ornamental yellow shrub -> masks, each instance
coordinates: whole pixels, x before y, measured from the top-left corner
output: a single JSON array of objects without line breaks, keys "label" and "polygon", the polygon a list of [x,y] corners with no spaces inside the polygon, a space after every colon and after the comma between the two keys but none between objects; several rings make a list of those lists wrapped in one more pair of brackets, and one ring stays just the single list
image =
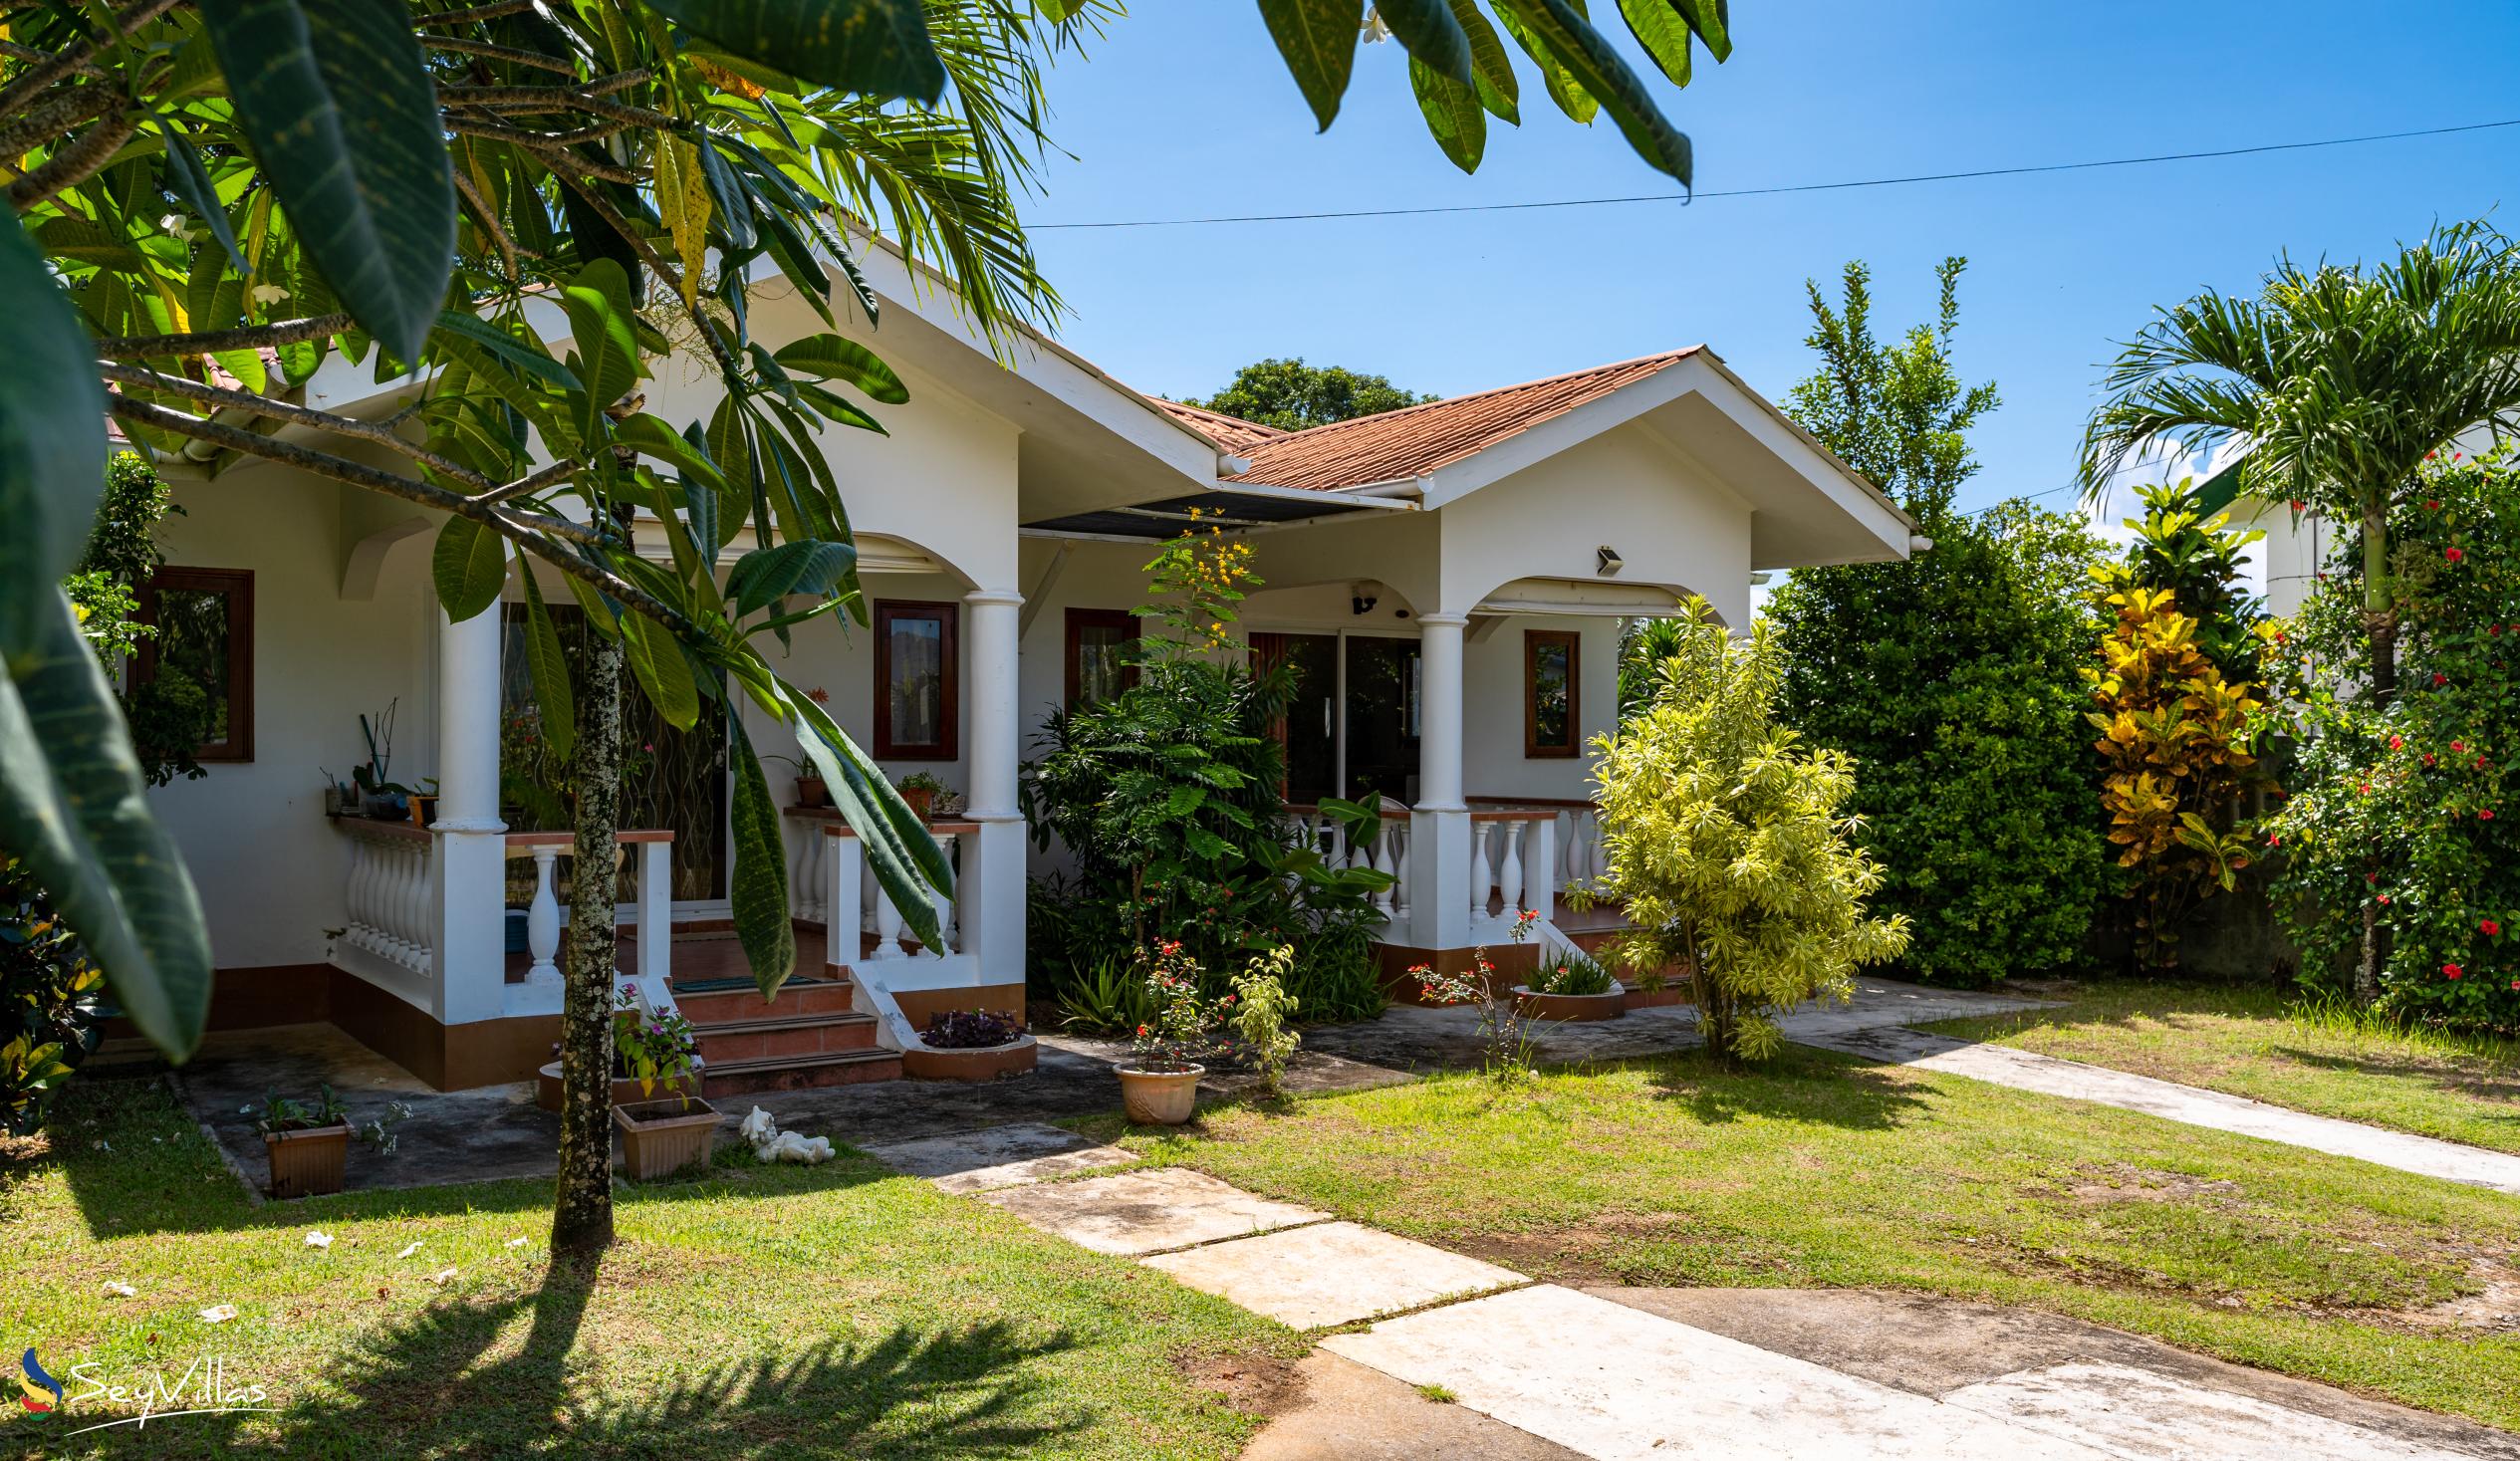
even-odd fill
[{"label": "ornamental yellow shrub", "polygon": [[1854,967],[1896,957],[1908,942],[1907,920],[1869,916],[1865,899],[1882,883],[1882,867],[1853,840],[1857,822],[1842,810],[1855,789],[1852,761],[1841,752],[1809,749],[1776,720],[1775,705],[1784,659],[1764,619],[1745,640],[1728,633],[1701,600],[1691,600],[1677,620],[1668,652],[1654,667],[1652,696],[1610,736],[1596,738],[1601,819],[1612,863],[1604,894],[1623,901],[1635,930],[1617,951],[1633,968],[1649,969],[1676,963],[1689,970],[1701,1027],[1710,1049],[1725,1059],[1765,1059],[1782,1043],[1773,1016],[1814,997],[1850,998]]}]

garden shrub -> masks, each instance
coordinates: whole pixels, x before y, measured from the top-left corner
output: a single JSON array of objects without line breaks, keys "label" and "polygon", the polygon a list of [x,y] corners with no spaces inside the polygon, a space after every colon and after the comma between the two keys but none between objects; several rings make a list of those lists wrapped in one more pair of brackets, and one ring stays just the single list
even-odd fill
[{"label": "garden shrub", "polygon": [[2201,899],[2234,890],[2255,840],[2237,826],[2244,793],[2265,780],[2255,752],[2265,705],[2257,692],[2260,611],[2237,586],[2242,551],[2264,535],[2231,531],[2226,516],[2203,517],[2189,482],[2140,489],[2145,515],[2128,523],[2138,534],[2122,561],[2096,570],[2101,608],[2113,622],[2099,649],[2100,664],[2085,669],[2094,707],[2086,718],[2102,732],[2094,745],[2103,762],[2101,802],[2134,909],[2134,955],[2145,969],[2174,970],[2181,931]]},{"label": "garden shrub", "polygon": [[40,1127],[55,1094],[100,1042],[102,975],[17,857],[0,853],[0,1128],[20,1135]]},{"label": "garden shrub", "polygon": [[2303,979],[2333,989],[2361,941],[2367,918],[2382,935],[2378,988],[2384,1012],[2468,1028],[2520,1029],[2520,947],[2513,946],[2520,905],[2520,806],[2508,795],[2520,757],[2520,471],[2507,461],[2452,461],[2426,468],[2420,492],[2392,514],[2389,589],[2400,622],[2398,690],[2385,711],[2368,703],[2369,640],[2364,631],[2359,534],[2344,530],[2302,612],[2278,636],[2287,691],[2300,705],[2301,745],[2288,801],[2262,827],[2277,860],[2278,911],[2289,936],[2305,951]]},{"label": "garden shrub", "polygon": [[[1137,680],[1104,702],[1055,713],[1044,726],[1039,759],[1024,769],[1024,802],[1038,842],[1063,842],[1076,860],[1075,877],[1035,889],[1044,989],[1084,1025],[1099,1023],[1123,998],[1081,1000],[1090,979],[1114,960],[1145,971],[1161,943],[1176,942],[1203,969],[1226,969],[1289,942],[1303,952],[1286,988],[1314,1019],[1353,1019],[1380,1012],[1383,1002],[1373,964],[1374,894],[1391,882],[1387,874],[1333,865],[1300,841],[1283,799],[1284,750],[1268,731],[1292,695],[1292,669],[1282,664],[1256,673],[1230,630],[1247,584],[1250,547],[1211,528],[1174,538],[1149,565],[1154,601],[1137,611],[1162,626],[1133,649]],[[1346,824],[1350,841],[1380,828],[1373,807],[1326,801],[1324,811]]]},{"label": "garden shrub", "polygon": [[1923,982],[1969,986],[2078,963],[2105,885],[2105,846],[2093,806],[2082,668],[2091,661],[2100,633],[2085,602],[2101,545],[2080,520],[2014,503],[1974,516],[1949,513],[1925,521],[1933,547],[1908,561],[1797,571],[1766,607],[1784,662],[1779,689],[1779,715],[1815,744],[1847,753],[1857,772],[1849,810],[1862,820],[1858,837],[1883,869],[1877,905],[1907,917],[1912,933],[1900,969]]},{"label": "garden shrub", "polygon": [[1677,651],[1659,664],[1654,700],[1608,737],[1598,738],[1601,821],[1610,855],[1606,892],[1624,901],[1636,931],[1622,939],[1620,955],[1634,968],[1678,964],[1689,969],[1707,1047],[1722,1059],[1765,1059],[1783,1043],[1773,1016],[1814,997],[1851,998],[1853,968],[1896,956],[1909,940],[1907,919],[1872,917],[1865,900],[1883,883],[1882,867],[1850,838],[1844,810],[1856,787],[1853,763],[1842,751],[1806,749],[1775,713],[1784,670],[1776,634],[1762,622],[1745,641],[1730,635],[1699,599],[1686,605]]}]

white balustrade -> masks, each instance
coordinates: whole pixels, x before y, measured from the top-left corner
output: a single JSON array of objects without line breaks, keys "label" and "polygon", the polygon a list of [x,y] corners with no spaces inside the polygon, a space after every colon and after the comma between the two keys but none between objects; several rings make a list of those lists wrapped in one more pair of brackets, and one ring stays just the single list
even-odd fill
[{"label": "white balustrade", "polygon": [[340,941],[414,974],[428,971],[433,950],[433,882],[428,836],[393,824],[363,825],[347,819],[341,824],[350,834],[346,900],[348,920]]},{"label": "white balustrade", "polygon": [[[1509,812],[1487,811],[1475,814],[1470,828],[1469,901],[1472,924],[1485,937],[1526,909],[1534,912],[1544,921],[1554,917],[1557,890],[1550,874],[1560,863],[1557,850],[1559,813],[1549,809],[1525,809]],[[1489,911],[1491,896],[1499,903],[1495,912]]]},{"label": "white balustrade", "polygon": [[562,977],[555,961],[559,942],[561,915],[555,889],[555,868],[561,849],[558,845],[538,845],[531,850],[535,866],[536,888],[528,912],[528,943],[533,962],[527,975],[529,983],[558,983]]},{"label": "white balustrade", "polygon": [[[837,898],[854,897],[858,910],[856,918],[829,918],[831,961],[843,963],[953,957],[957,952],[965,920],[960,902],[967,880],[960,872],[961,828],[930,828],[931,833],[949,864],[957,867],[953,894],[928,890],[939,934],[935,942],[912,951],[903,940],[908,922],[876,876],[871,862],[863,856],[854,834],[843,823],[824,822],[815,827],[816,840],[825,845],[815,851],[819,903],[828,908]],[[861,955],[852,944],[850,933],[875,935],[875,948]]]}]

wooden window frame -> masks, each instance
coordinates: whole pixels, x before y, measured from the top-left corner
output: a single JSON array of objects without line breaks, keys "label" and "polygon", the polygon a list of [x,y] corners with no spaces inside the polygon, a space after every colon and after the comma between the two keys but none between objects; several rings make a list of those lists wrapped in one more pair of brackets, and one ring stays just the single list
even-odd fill
[{"label": "wooden window frame", "polygon": [[[878,601],[875,606],[875,683],[874,706],[876,756],[885,760],[948,762],[959,760],[959,604],[951,601]],[[894,618],[935,618],[941,623],[941,741],[932,745],[897,746],[891,739],[890,694],[892,671],[890,643]]]},{"label": "wooden window frame", "polygon": [[[1092,628],[1119,628],[1132,642],[1142,635],[1142,625],[1137,615],[1130,610],[1070,607],[1065,611],[1065,636],[1064,705],[1072,710],[1078,707],[1081,688],[1081,664],[1079,654],[1082,643],[1081,631]],[[1134,686],[1138,679],[1138,667],[1132,662],[1123,669],[1123,687]]]},{"label": "wooden window frame", "polygon": [[[138,620],[153,625],[158,622],[158,595],[163,591],[219,593],[226,598],[228,650],[228,736],[224,742],[196,747],[192,759],[202,763],[251,763],[254,759],[254,574],[251,570],[162,566],[135,594]],[[138,641],[131,670],[131,681],[135,686],[154,679],[158,664],[157,638],[152,635]]]},{"label": "wooden window frame", "polygon": [[[1525,703],[1525,759],[1571,759],[1580,755],[1580,633],[1570,630],[1528,629],[1524,630]],[[1541,646],[1561,643],[1566,649],[1566,745],[1558,746],[1542,745],[1539,740],[1539,709],[1537,701],[1537,662]]]}]

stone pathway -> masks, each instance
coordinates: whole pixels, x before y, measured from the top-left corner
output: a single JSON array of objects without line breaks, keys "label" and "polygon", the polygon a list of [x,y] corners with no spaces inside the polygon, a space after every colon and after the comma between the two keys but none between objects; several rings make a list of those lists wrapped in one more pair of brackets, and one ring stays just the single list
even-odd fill
[{"label": "stone pathway", "polygon": [[1793,1029],[1789,1020],[1790,1039],[1882,1062],[1959,1075],[1992,1084],[2122,1107],[2177,1121],[2354,1158],[2414,1173],[2520,1194],[2520,1156],[2307,1113],[2238,1096],[1993,1044],[1978,1044],[1900,1026],[1853,1026]]},{"label": "stone pathway", "polygon": [[[1764,1344],[1656,1312],[1652,1296],[1678,1292],[1681,1307],[1733,1291],[1595,1291],[1532,1283],[1510,1270],[1247,1192],[1194,1170],[1161,1168],[1047,1180],[1134,1158],[1055,1127],[1031,1124],[873,1148],[876,1157],[1100,1252],[1127,1256],[1300,1331],[1379,1323],[1326,1337],[1304,1372],[1328,1392],[1323,1415],[1276,1422],[1253,1444],[1252,1457],[1586,1457],[1612,1461],[1682,1457],[1902,1457],[2142,1461],[2204,1455],[2286,1461],[2423,1461],[2520,1455],[2512,1437],[2279,1377],[2228,1380],[2245,1372],[2088,1326],[1992,1310],[1948,1327],[1901,1313],[1886,1343],[1867,1345],[1831,1303],[1932,1304],[1902,1296],[1810,1295],[1821,1319],[1798,1327],[1774,1294],[1737,1290],[1758,1317],[1726,1316],[1736,1329],[1773,1325]],[[1438,1395],[1481,1417],[1425,1414]],[[1895,1351],[1935,1335],[1925,1361]],[[1988,1355],[2011,1369],[1969,1368]]]}]

